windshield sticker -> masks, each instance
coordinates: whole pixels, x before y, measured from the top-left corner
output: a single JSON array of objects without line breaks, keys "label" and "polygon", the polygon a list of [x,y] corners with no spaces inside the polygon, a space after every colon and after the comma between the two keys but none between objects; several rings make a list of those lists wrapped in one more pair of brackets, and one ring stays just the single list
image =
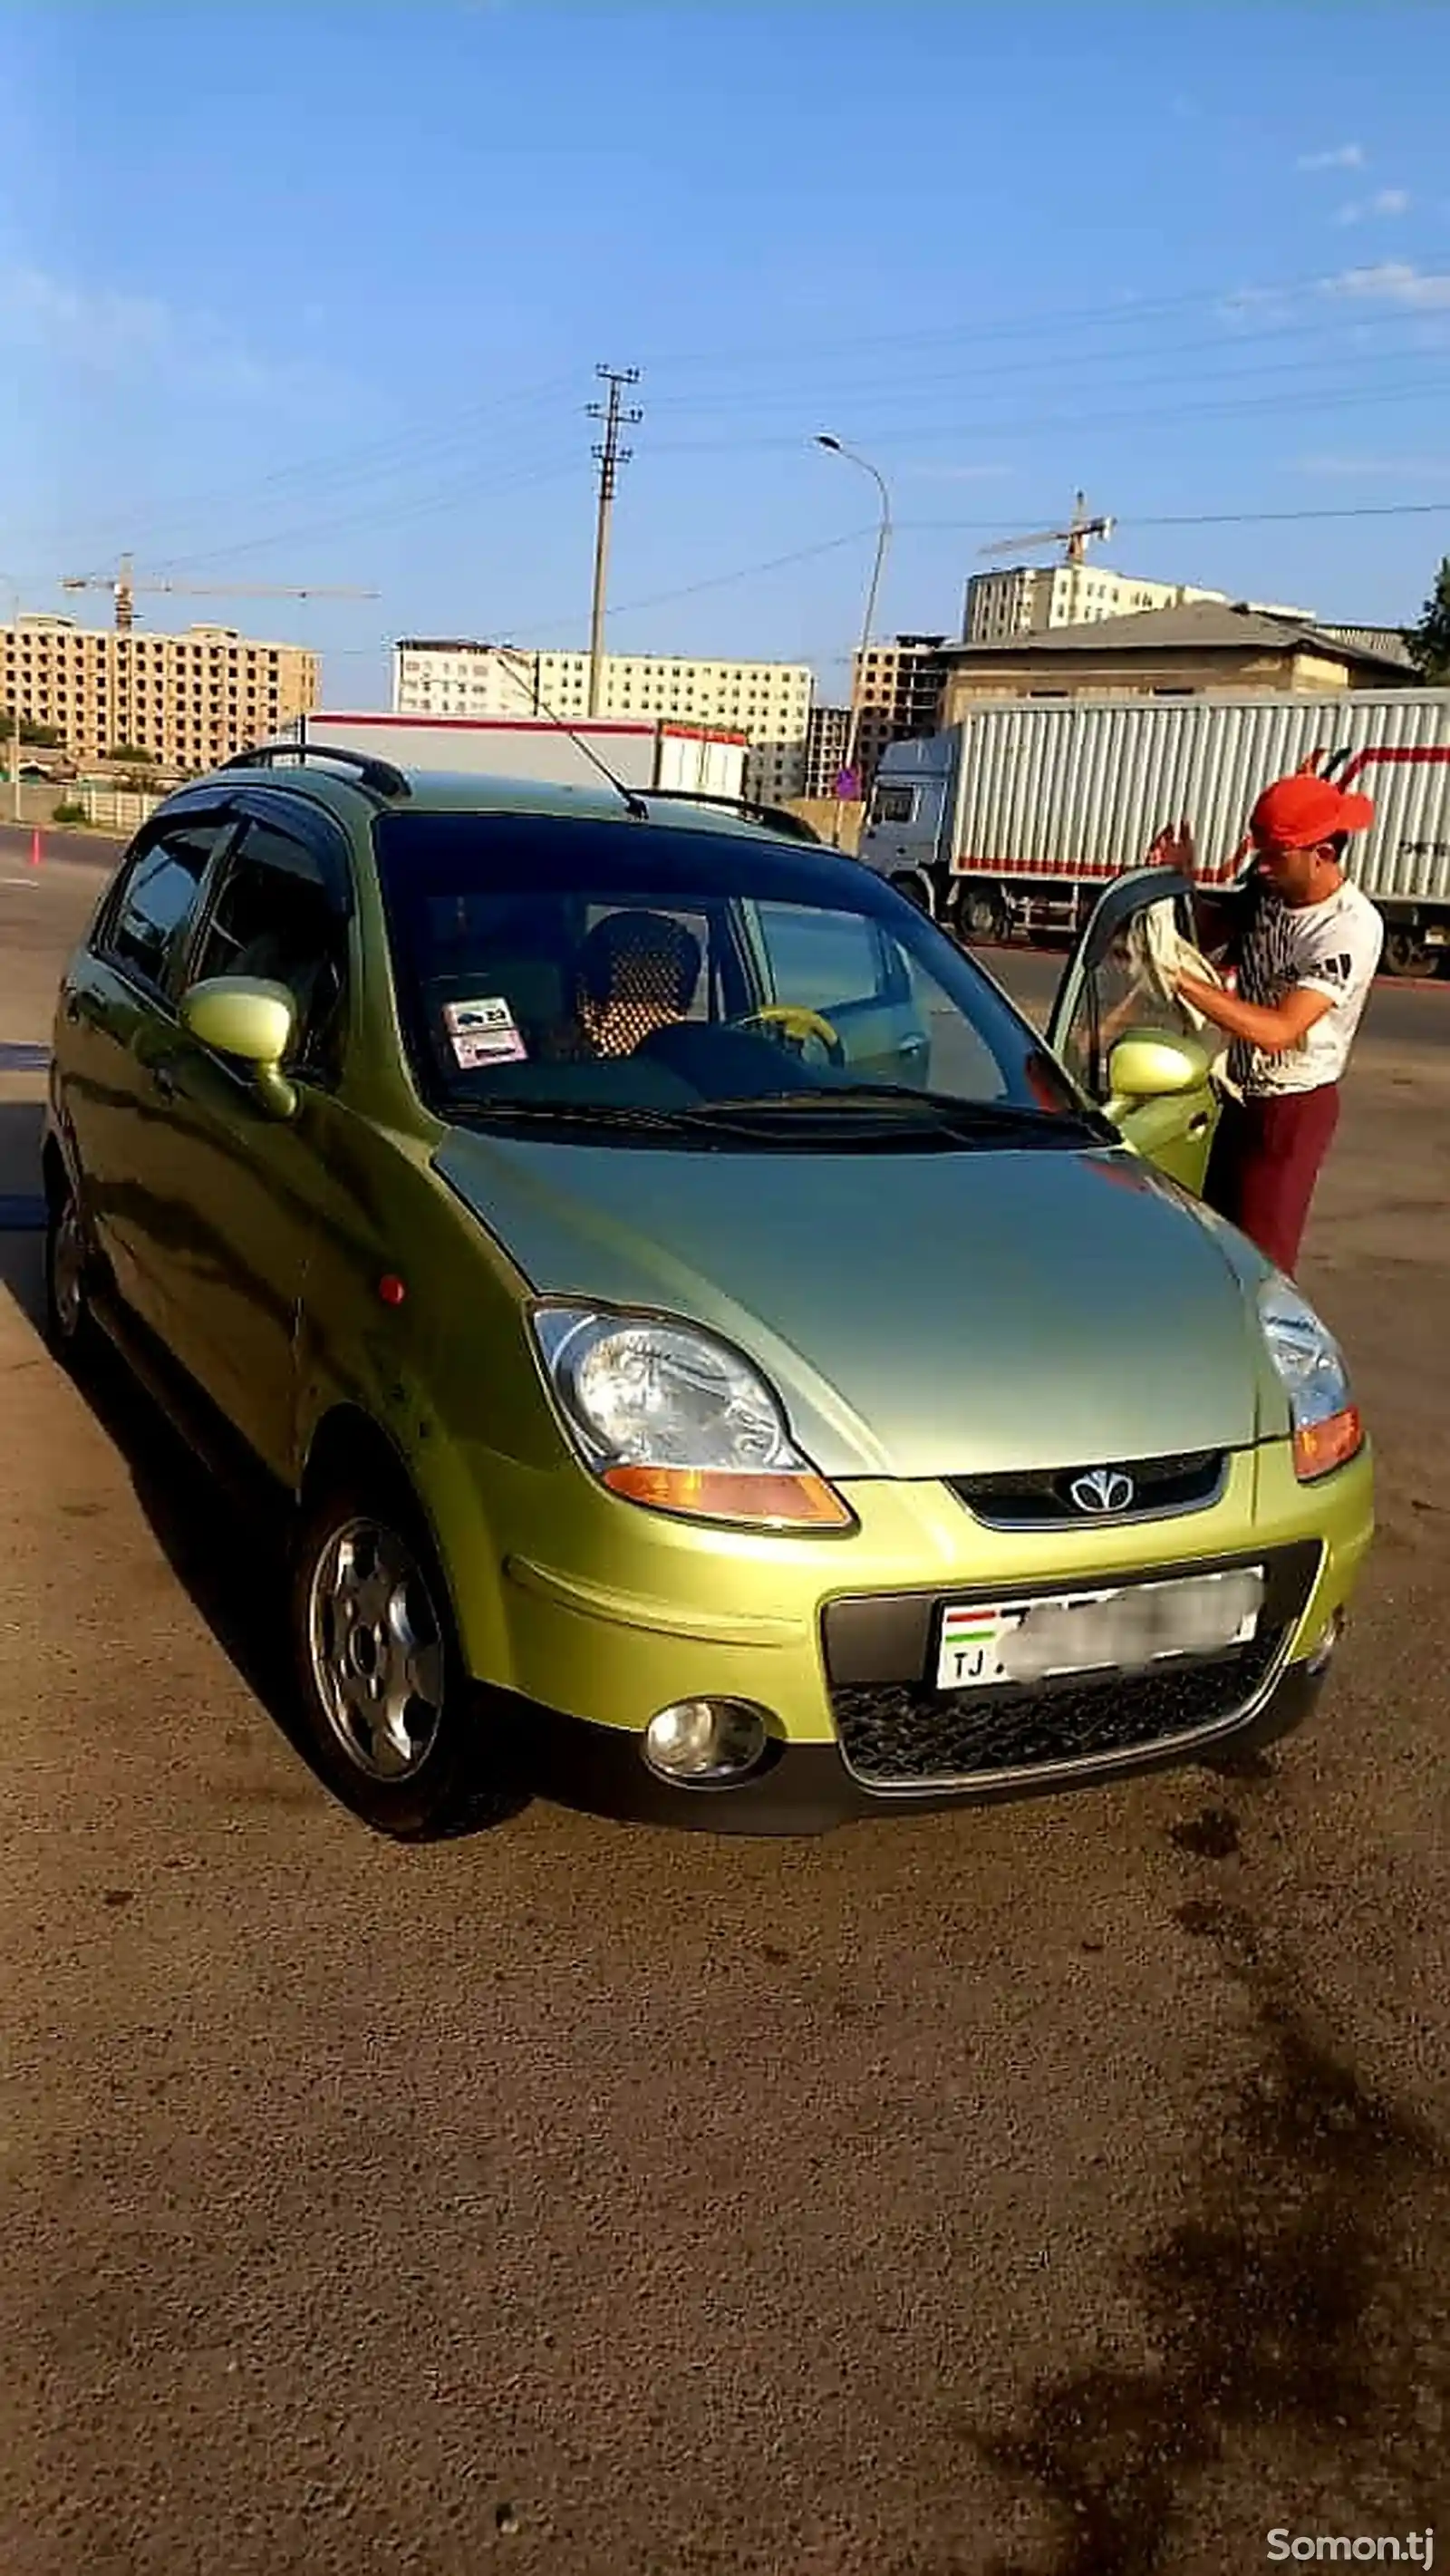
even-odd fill
[{"label": "windshield sticker", "polygon": [[525,1059],[528,1052],[506,999],[498,997],[448,1003],[443,1012],[455,1060],[461,1070],[474,1070],[497,1063]]}]

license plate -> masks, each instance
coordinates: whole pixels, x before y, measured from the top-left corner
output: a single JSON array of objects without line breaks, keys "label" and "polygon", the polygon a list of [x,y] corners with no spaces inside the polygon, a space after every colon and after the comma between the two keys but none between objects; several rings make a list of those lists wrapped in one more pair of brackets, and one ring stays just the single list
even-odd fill
[{"label": "license plate", "polygon": [[1249,1641],[1255,1634],[1265,1594],[1264,1569],[1257,1567],[1121,1587],[981,1605],[948,1605],[942,1614],[936,1679],[939,1690],[954,1690],[1034,1683],[1056,1675],[1139,1669],[1167,1658],[1212,1655]]}]

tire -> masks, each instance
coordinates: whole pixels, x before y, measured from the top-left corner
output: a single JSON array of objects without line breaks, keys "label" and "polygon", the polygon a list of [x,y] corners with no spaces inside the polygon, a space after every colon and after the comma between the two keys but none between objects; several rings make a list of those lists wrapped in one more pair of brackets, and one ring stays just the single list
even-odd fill
[{"label": "tire", "polygon": [[998,897],[987,888],[968,886],[961,891],[956,908],[956,919],[960,935],[965,941],[986,943],[1000,940],[1005,926],[1002,906]]},{"label": "tire", "polygon": [[1431,969],[1430,953],[1418,930],[1407,925],[1391,924],[1387,929],[1383,947],[1382,968],[1388,976],[1405,978],[1426,975]]},{"label": "tire", "polygon": [[91,1311],[90,1290],[95,1265],[79,1204],[68,1176],[58,1167],[47,1175],[47,1214],[43,1258],[45,1339],[54,1357],[72,1373],[82,1367],[93,1349],[96,1329]]},{"label": "tire", "polygon": [[370,1469],[338,1476],[305,1503],[294,1539],[289,1608],[292,1653],[301,1711],[315,1768],[340,1801],[379,1832],[404,1841],[433,1840],[498,1821],[521,1803],[505,1794],[498,1756],[490,1762],[480,1692],[467,1674],[439,1561],[422,1515],[404,1481]]}]

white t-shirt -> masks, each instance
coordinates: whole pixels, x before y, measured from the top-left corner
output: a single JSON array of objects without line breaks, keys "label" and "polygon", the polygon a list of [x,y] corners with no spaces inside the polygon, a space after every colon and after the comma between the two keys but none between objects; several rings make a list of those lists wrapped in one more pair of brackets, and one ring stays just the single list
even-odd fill
[{"label": "white t-shirt", "polygon": [[1335,893],[1316,904],[1293,909],[1271,891],[1264,892],[1239,962],[1238,991],[1243,1000],[1272,1008],[1295,988],[1326,995],[1334,1006],[1319,1018],[1296,1045],[1275,1055],[1239,1039],[1230,1052],[1229,1075],[1248,1097],[1264,1098],[1304,1093],[1339,1081],[1377,971],[1384,935],[1380,914],[1359,888],[1347,879]]}]

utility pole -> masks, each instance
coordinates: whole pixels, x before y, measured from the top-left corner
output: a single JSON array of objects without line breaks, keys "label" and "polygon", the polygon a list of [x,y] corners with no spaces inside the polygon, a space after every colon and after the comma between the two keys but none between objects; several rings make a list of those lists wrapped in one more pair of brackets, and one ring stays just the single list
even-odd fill
[{"label": "utility pole", "polygon": [[620,445],[620,429],[640,423],[644,415],[639,408],[622,406],[623,389],[639,382],[639,369],[616,370],[600,364],[595,375],[609,387],[606,403],[588,405],[588,417],[604,422],[604,439],[591,451],[600,468],[598,492],[591,620],[588,707],[590,716],[599,715],[602,692],[607,580],[611,517],[619,465],[629,462],[633,451]]}]

